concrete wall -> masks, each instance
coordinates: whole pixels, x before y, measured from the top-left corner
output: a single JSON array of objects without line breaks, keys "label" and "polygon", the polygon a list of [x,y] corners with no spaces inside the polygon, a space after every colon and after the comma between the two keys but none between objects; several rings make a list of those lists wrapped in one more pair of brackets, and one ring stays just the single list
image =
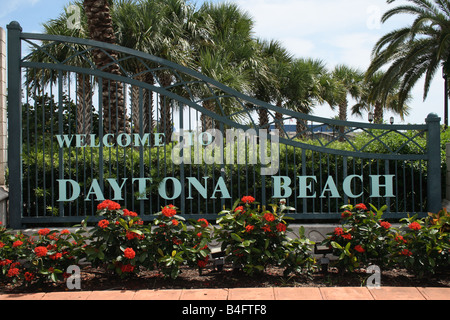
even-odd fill
[{"label": "concrete wall", "polygon": [[4,29],[0,28],[0,185],[5,185],[5,174],[7,163],[7,115],[6,108],[7,110],[6,99],[6,34]]},{"label": "concrete wall", "polygon": [[7,224],[7,203],[8,195],[7,190],[5,178],[5,174],[7,166],[7,122],[6,85],[6,37],[6,33],[4,29],[0,28],[0,221],[3,225]]}]

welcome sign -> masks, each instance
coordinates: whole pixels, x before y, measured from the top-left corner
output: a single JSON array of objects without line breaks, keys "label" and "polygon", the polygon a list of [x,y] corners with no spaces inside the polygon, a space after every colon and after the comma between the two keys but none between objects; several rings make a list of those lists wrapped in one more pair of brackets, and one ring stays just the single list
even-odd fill
[{"label": "welcome sign", "polygon": [[[240,129],[227,129],[225,137],[220,130],[213,129],[202,132],[174,132],[171,140],[176,142],[171,153],[172,162],[177,165],[186,164],[228,165],[241,164],[261,164],[260,175],[265,176],[271,176],[273,184],[273,199],[292,197],[292,180],[289,176],[277,175],[279,168],[279,140],[278,129],[269,133],[264,129],[260,129],[258,133],[253,129],[244,130]],[[203,199],[231,199],[231,195],[223,177],[219,177],[215,183],[212,194],[207,194],[208,186],[212,178],[203,175],[200,180],[196,177],[186,177],[184,182],[174,177],[165,177],[158,186],[158,192],[160,197],[166,200],[173,200],[180,197],[182,190],[182,183],[186,184],[187,193],[185,199],[193,199],[194,192],[198,193]],[[116,135],[108,133],[99,138],[94,134],[88,135],[54,135],[60,148],[83,148],[87,147],[96,148],[109,148],[150,147],[151,135],[148,133],[143,135],[123,133]],[[318,182],[318,177],[314,175],[296,176],[298,193],[294,196],[299,199],[318,198],[340,199],[344,196],[340,193],[334,177],[329,174],[319,194],[315,190],[315,186]],[[145,192],[153,182],[152,177],[134,177],[118,179],[105,179],[113,191],[113,201],[119,201],[124,199],[124,186],[129,179],[134,183],[138,184],[138,193],[137,200],[148,200],[150,196]],[[371,198],[384,197],[389,198],[394,196],[393,185],[394,175],[369,175]],[[79,182],[73,179],[57,179],[59,194],[58,202],[74,201],[80,196],[81,190]],[[349,198],[360,198],[363,194],[363,190],[356,194],[352,187],[352,183],[357,180],[362,184],[366,183],[362,175],[348,175],[342,182],[341,188],[345,196]],[[105,200],[100,181],[94,178],[83,201],[101,201]],[[164,133],[154,133],[155,147],[164,146]],[[171,184],[172,194],[167,193],[167,184]]]}]

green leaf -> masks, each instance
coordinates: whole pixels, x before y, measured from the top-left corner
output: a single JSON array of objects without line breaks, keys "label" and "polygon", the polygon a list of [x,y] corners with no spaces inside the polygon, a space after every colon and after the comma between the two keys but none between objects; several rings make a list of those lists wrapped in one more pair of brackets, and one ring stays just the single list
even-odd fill
[{"label": "green leaf", "polygon": [[334,241],[332,241],[331,244],[333,248],[342,250],[344,248],[336,242]]},{"label": "green leaf", "polygon": [[235,233],[231,233],[231,237],[236,241],[242,242],[242,238],[240,236]]},{"label": "green leaf", "polygon": [[157,251],[163,258],[164,256],[164,255],[163,251],[159,248],[158,247]]}]

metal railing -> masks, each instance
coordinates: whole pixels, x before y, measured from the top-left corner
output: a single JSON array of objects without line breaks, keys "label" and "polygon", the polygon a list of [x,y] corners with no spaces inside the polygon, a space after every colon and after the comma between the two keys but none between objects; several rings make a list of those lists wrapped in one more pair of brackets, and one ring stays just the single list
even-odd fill
[{"label": "metal railing", "polygon": [[[350,122],[321,118],[292,111],[261,101],[227,87],[195,71],[163,59],[130,49],[90,40],[51,35],[23,33],[19,24],[12,22],[8,27],[8,102],[10,213],[13,228],[35,223],[72,223],[95,214],[96,204],[104,198],[114,199],[130,210],[138,212],[145,221],[170,202],[180,208],[182,215],[214,219],[224,206],[230,208],[235,200],[247,194],[253,195],[264,206],[283,197],[296,209],[290,215],[296,219],[336,219],[343,204],[364,202],[387,207],[386,217],[399,218],[409,214],[440,210],[441,186],[439,117],[431,114],[422,125],[391,125]],[[98,69],[91,58],[96,49],[109,54],[110,63]],[[271,163],[253,160],[250,149],[263,160],[278,158],[278,169],[271,174],[261,174]],[[314,130],[315,126],[337,127],[336,134],[323,140]],[[227,132],[237,133],[247,133],[241,146],[225,136]],[[208,147],[218,147],[216,161],[205,161]],[[288,135],[283,124],[293,121],[297,124],[297,133]],[[119,73],[111,74],[103,69],[113,64],[118,66]],[[262,125],[257,119],[257,113],[266,113],[268,121]],[[224,137],[221,144],[216,143],[215,132]],[[268,130],[274,125],[279,131],[279,136]],[[365,143],[355,142],[355,136],[367,139]],[[229,163],[225,161],[233,149],[235,154]],[[174,161],[173,155],[178,153],[183,161]],[[189,145],[189,138],[198,143]],[[180,149],[182,140],[186,146]]]}]

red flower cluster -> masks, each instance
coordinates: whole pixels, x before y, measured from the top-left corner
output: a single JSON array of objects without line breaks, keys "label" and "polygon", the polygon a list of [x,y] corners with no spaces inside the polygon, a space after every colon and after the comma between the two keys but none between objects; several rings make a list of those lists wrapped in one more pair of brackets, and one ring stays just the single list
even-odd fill
[{"label": "red flower cluster", "polygon": [[242,197],[241,201],[248,204],[251,203],[253,203],[255,200],[255,198],[251,196],[245,196],[243,197]]},{"label": "red flower cluster", "polygon": [[380,224],[380,226],[386,229],[388,229],[392,226],[391,225],[389,222],[385,221],[381,221]]},{"label": "red flower cluster", "polygon": [[355,204],[355,209],[358,210],[362,210],[366,211],[368,210],[365,204],[361,203],[356,205]]},{"label": "red flower cluster", "polygon": [[124,250],[124,254],[125,258],[130,259],[130,260],[135,258],[135,251],[131,248],[127,248]]},{"label": "red flower cluster", "polygon": [[46,247],[42,246],[39,246],[35,248],[34,251],[37,256],[40,257],[46,256],[48,251]]},{"label": "red flower cluster", "polygon": [[247,225],[245,228],[246,232],[250,232],[254,230],[254,226],[252,225]]},{"label": "red flower cluster", "polygon": [[41,228],[38,232],[39,235],[44,236],[48,235],[50,233],[50,229],[46,228],[42,229]]},{"label": "red flower cluster", "polygon": [[170,204],[166,206],[162,209],[162,214],[167,217],[174,217],[172,216],[176,215],[176,210],[174,205]]},{"label": "red flower cluster", "polygon": [[347,218],[351,217],[352,213],[350,212],[352,211],[346,210],[341,214],[341,218]]},{"label": "red flower cluster", "polygon": [[21,246],[23,243],[22,241],[18,240],[14,242],[12,246],[13,248]]},{"label": "red flower cluster", "polygon": [[400,235],[398,235],[395,237],[395,241],[400,242],[407,243],[407,240],[402,237],[404,236]]},{"label": "red flower cluster", "polygon": [[421,229],[421,225],[417,222],[412,222],[408,227],[412,230],[416,230],[416,231]]},{"label": "red flower cluster", "polygon": [[114,210],[118,210],[121,208],[120,204],[117,203],[113,201],[109,200],[105,200],[97,206],[97,210],[100,210],[107,209],[111,211]]},{"label": "red flower cluster", "polygon": [[130,231],[126,231],[126,235],[125,236],[128,240],[132,240],[136,238],[140,240],[144,239],[145,236],[142,233],[141,235],[137,233]]},{"label": "red flower cluster", "polygon": [[136,217],[139,215],[136,212],[130,211],[127,209],[123,209],[123,216],[127,216]]},{"label": "red flower cluster", "polygon": [[339,227],[336,227],[334,230],[334,234],[338,236],[343,235],[344,233],[343,229]]},{"label": "red flower cluster", "polygon": [[271,229],[269,225],[264,225],[262,228],[263,231],[266,232],[271,232]]},{"label": "red flower cluster", "polygon": [[412,254],[412,252],[407,249],[403,249],[401,253],[402,255],[407,256],[411,256]]},{"label": "red flower cluster", "polygon": [[25,272],[24,276],[26,281],[31,282],[34,278],[35,277],[34,274],[33,274],[29,272]]},{"label": "red flower cluster", "polygon": [[365,252],[365,249],[360,245],[356,245],[354,248],[356,251],[361,253]]},{"label": "red flower cluster", "polygon": [[245,211],[244,212],[244,207],[242,206],[237,206],[234,210],[234,212],[241,211],[239,212],[244,213]]},{"label": "red flower cluster", "polygon": [[277,224],[276,228],[279,232],[283,232],[286,231],[286,226],[285,224],[280,222],[280,223]]},{"label": "red flower cluster", "polygon": [[201,222],[202,222],[201,227],[204,228],[208,227],[209,224],[207,220],[202,218],[201,218],[196,221]]},{"label": "red flower cluster", "polygon": [[105,219],[104,219],[100,221],[99,220],[98,225],[99,227],[104,229],[108,227],[109,223],[109,221]]},{"label": "red flower cluster", "polygon": [[265,213],[263,217],[267,222],[271,222],[275,220],[275,216],[272,213],[268,212],[266,213]]},{"label": "red flower cluster", "polygon": [[18,268],[12,267],[8,270],[7,275],[7,277],[13,277],[19,275],[20,272]]},{"label": "red flower cluster", "polygon": [[340,227],[336,227],[334,230],[334,234],[337,236],[341,236],[343,238],[347,240],[351,240],[352,239],[352,235],[349,233],[344,233],[344,232],[343,228]]},{"label": "red flower cluster", "polygon": [[198,260],[197,264],[199,268],[205,268],[207,266],[209,259],[208,255],[207,257],[206,257],[202,260]]},{"label": "red flower cluster", "polygon": [[135,266],[131,265],[132,264],[127,264],[125,265],[121,265],[120,268],[123,273],[129,273],[134,271]]}]

